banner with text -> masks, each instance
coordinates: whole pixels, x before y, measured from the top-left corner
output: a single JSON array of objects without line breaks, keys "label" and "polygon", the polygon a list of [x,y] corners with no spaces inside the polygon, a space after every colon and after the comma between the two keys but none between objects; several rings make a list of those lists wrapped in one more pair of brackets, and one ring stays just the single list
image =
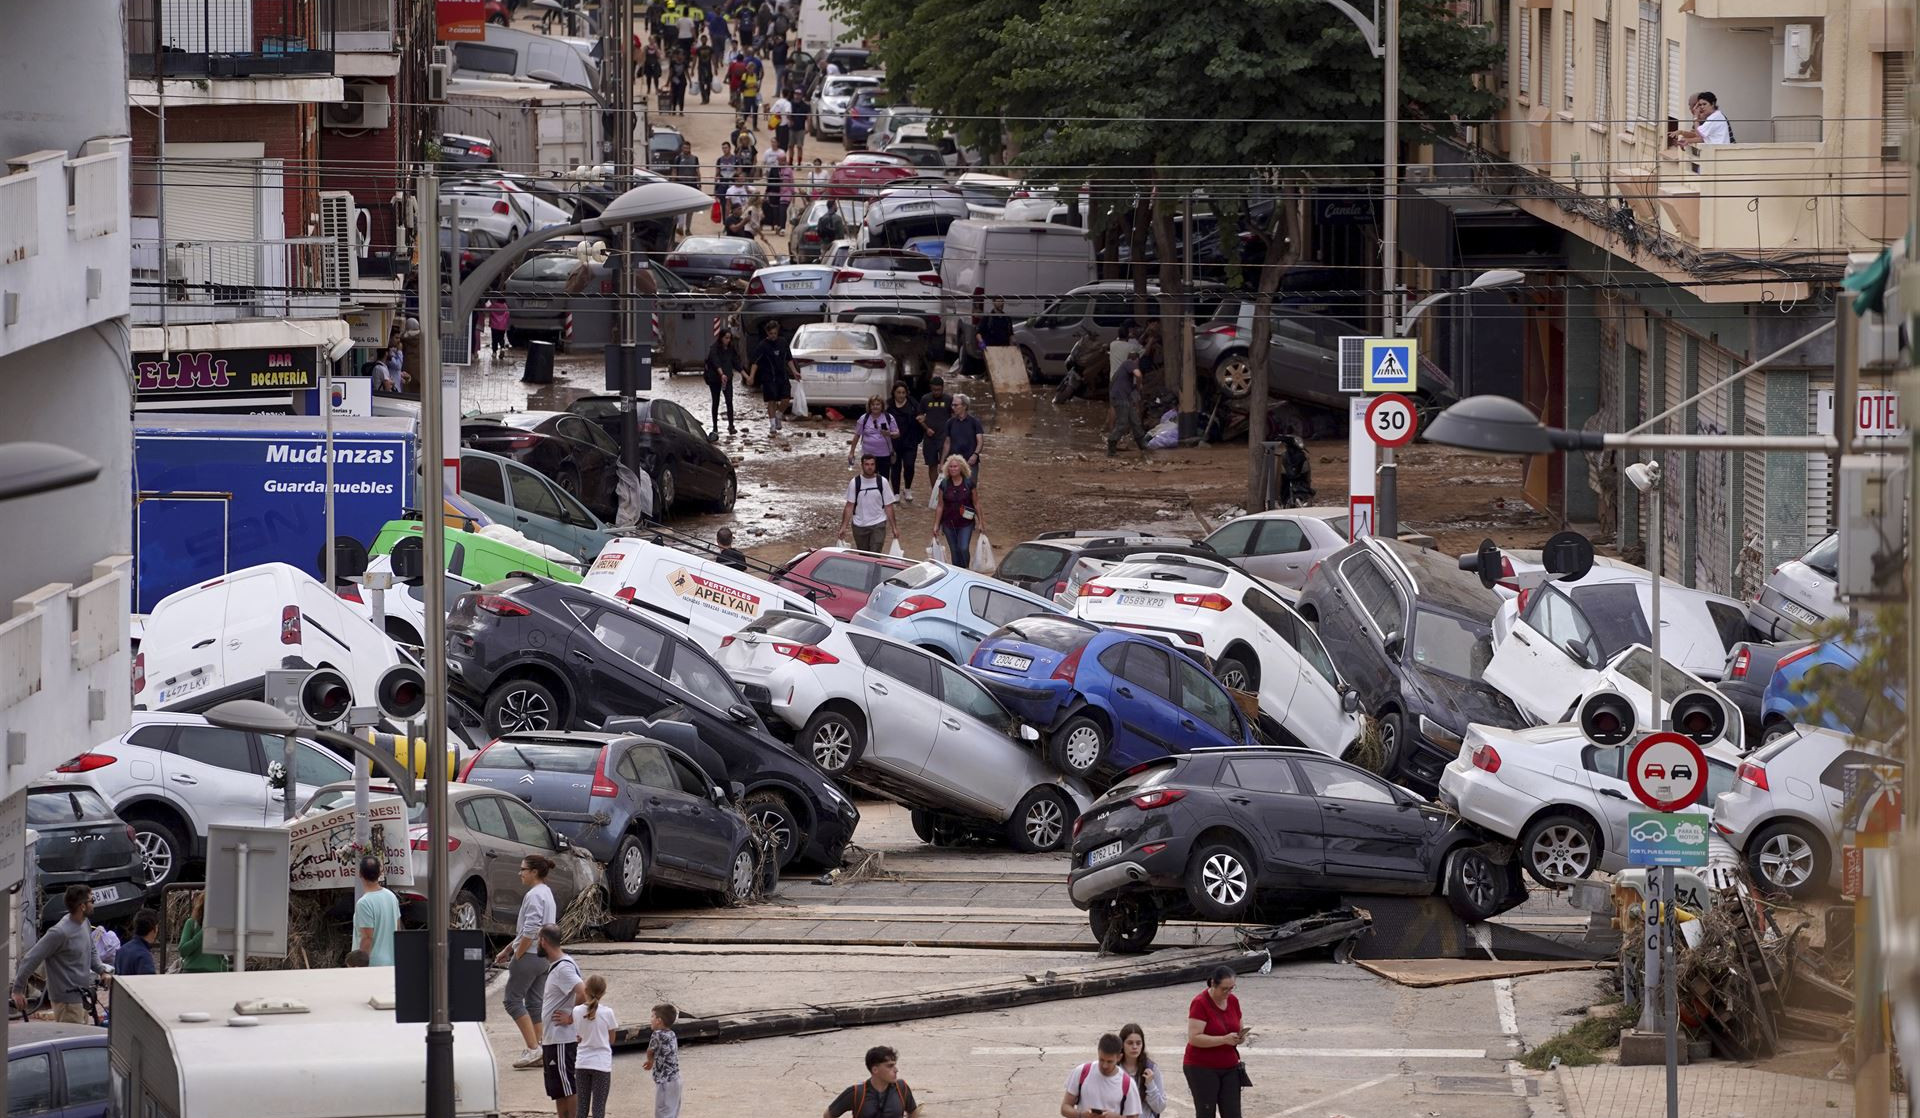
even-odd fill
[{"label": "banner with text", "polygon": [[344,807],[286,823],[290,831],[290,884],[295,891],[354,887],[358,879],[358,865],[364,853],[375,853],[385,866],[385,883],[390,886],[413,885],[410,837],[406,805],[398,798],[389,796],[372,799],[368,807],[371,827],[369,849],[364,851],[354,844],[354,811],[350,802]]}]

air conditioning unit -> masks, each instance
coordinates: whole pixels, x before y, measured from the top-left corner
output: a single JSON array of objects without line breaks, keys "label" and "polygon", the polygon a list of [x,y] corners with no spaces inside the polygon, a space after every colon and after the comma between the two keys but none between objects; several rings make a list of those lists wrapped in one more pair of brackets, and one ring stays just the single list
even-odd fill
[{"label": "air conditioning unit", "polygon": [[322,113],[324,127],[339,131],[362,130],[380,131],[390,127],[392,112],[391,95],[384,84],[373,81],[347,81],[344,86],[344,100],[324,106]]},{"label": "air conditioning unit", "polygon": [[427,74],[427,101],[438,103],[443,102],[447,99],[448,82],[451,71],[451,65],[437,62],[429,66]]},{"label": "air conditioning unit", "polygon": [[1785,25],[1782,43],[1782,82],[1817,82],[1821,79],[1820,55],[1821,41],[1815,26],[1811,24],[1798,23]]},{"label": "air conditioning unit", "polygon": [[370,218],[365,210],[354,208],[354,196],[349,192],[329,191],[320,193],[320,234],[329,241],[325,247],[323,270],[326,289],[350,299],[357,288],[359,276],[359,259],[366,254],[368,236],[362,225],[370,225]]},{"label": "air conditioning unit", "polygon": [[454,65],[454,55],[453,46],[446,44],[434,46],[432,50],[431,65],[444,67],[450,71]]}]

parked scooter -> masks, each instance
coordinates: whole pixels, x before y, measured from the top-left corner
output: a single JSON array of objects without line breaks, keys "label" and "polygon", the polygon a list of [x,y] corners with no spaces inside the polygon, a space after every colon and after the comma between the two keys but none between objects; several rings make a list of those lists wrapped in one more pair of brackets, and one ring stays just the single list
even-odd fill
[{"label": "parked scooter", "polygon": [[1108,367],[1109,349],[1090,331],[1083,328],[1076,332],[1075,340],[1066,359],[1067,372],[1053,394],[1054,404],[1063,404],[1083,393],[1091,396],[1096,386],[1104,387],[1110,374]]}]

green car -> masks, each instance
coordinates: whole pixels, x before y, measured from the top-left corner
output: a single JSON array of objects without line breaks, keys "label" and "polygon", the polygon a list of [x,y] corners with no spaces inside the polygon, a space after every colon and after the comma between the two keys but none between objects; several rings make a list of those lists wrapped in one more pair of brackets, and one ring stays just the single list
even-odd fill
[{"label": "green car", "polygon": [[[448,528],[446,532],[447,572],[482,586],[503,579],[513,572],[529,572],[567,583],[579,583],[583,577],[575,567],[541,557],[505,542],[472,532]],[[418,520],[394,520],[384,525],[368,553],[373,557],[389,555],[403,538],[421,538],[422,526]]]}]

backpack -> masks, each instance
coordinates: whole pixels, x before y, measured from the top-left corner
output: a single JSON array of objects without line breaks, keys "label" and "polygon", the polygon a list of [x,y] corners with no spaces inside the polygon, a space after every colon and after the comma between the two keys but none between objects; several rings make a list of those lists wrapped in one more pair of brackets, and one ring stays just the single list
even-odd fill
[{"label": "backpack", "polygon": [[[1083,1095],[1084,1085],[1094,1065],[1091,1061],[1082,1066],[1076,1085],[1075,1094],[1075,1102],[1079,1101]],[[1124,1108],[1130,1096],[1132,1077],[1127,1075],[1122,1071],[1123,1088],[1120,1112],[1124,1113]]]},{"label": "backpack", "polygon": [[834,241],[839,239],[844,235],[846,228],[844,221],[837,211],[830,211],[823,214],[816,224],[816,229],[823,245],[829,245]]},{"label": "backpack", "polygon": [[[852,1118],[861,1118],[862,1108],[870,1080],[861,1080],[853,1089],[852,1108],[849,1113]],[[906,1098],[910,1092],[910,1088],[904,1079],[899,1079],[896,1083],[903,1106]]]}]

